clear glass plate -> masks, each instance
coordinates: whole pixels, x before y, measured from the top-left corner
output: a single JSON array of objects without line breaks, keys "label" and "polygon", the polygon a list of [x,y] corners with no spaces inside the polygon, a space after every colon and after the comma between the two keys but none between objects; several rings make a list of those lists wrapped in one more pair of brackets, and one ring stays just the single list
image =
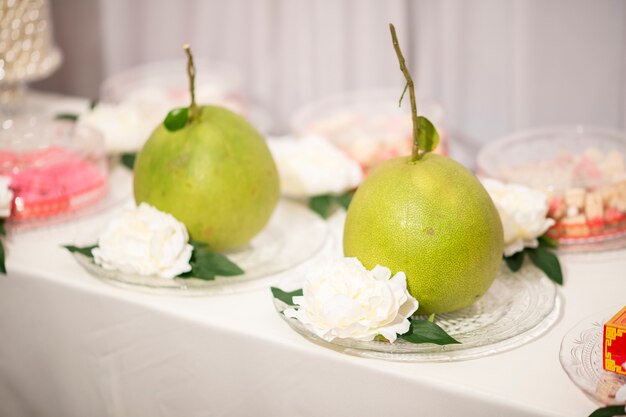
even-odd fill
[{"label": "clear glass plate", "polygon": [[561,304],[555,284],[534,266],[527,264],[517,273],[513,274],[503,265],[495,281],[485,296],[471,306],[455,312],[436,315],[436,322],[452,336],[462,343],[457,345],[412,344],[399,339],[392,344],[378,341],[365,342],[348,339],[337,339],[329,343],[318,337],[295,319],[288,318],[281,313],[287,307],[281,301],[274,299],[275,308],[290,327],[311,341],[344,353],[357,356],[407,362],[440,362],[466,360],[490,355],[515,348],[538,337],[550,328],[559,317]]},{"label": "clear glass plate", "polygon": [[[205,295],[234,293],[269,286],[274,279],[273,275],[297,265],[312,257],[322,248],[328,236],[328,229],[326,224],[321,218],[304,206],[281,199],[267,227],[244,248],[228,253],[228,257],[245,271],[243,275],[228,277],[217,277],[212,281],[190,278],[176,278],[172,280],[155,277],[128,274],[107,270],[94,263],[93,259],[77,253],[73,255],[82,267],[94,276],[114,285],[149,293],[179,295]],[[96,243],[103,226],[81,233],[74,243],[80,247]]]},{"label": "clear glass plate", "polygon": [[577,386],[594,401],[608,405],[620,404],[611,395],[622,385],[626,384],[626,377],[603,370],[602,360],[603,352],[602,346],[603,340],[603,324],[611,318],[613,314],[590,316],[579,323],[566,334],[562,340],[559,358],[563,368],[573,382]]}]

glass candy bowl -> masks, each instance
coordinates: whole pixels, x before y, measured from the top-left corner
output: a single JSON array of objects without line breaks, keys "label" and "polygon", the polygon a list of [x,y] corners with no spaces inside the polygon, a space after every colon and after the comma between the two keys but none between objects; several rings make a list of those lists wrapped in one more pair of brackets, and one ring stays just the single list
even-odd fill
[{"label": "glass candy bowl", "polygon": [[12,224],[39,222],[61,215],[66,215],[95,204],[106,195],[108,178],[107,161],[101,136],[97,131],[84,127],[80,127],[69,121],[46,121],[28,118],[5,119],[0,130],[0,175],[11,177],[10,187],[15,195],[10,220]]},{"label": "glass candy bowl", "polygon": [[[362,165],[368,171],[384,160],[398,156],[411,154],[412,142],[412,129],[411,112],[408,94],[404,97],[402,108],[398,107],[400,92],[396,90],[371,90],[340,94],[309,103],[294,114],[291,120],[291,129],[296,135],[315,134],[325,137]],[[418,97],[417,101],[418,113],[426,116],[436,126],[441,138],[435,153],[447,154],[446,130],[443,124],[444,112],[442,107],[433,100]]]},{"label": "glass candy bowl", "polygon": [[551,237],[559,240],[565,250],[599,250],[623,247],[626,242],[626,169],[625,165],[626,145],[626,132],[590,127],[573,126],[569,127],[552,127],[519,132],[500,139],[484,147],[478,154],[477,166],[478,174],[510,183],[519,183],[544,192],[549,200],[549,215],[557,222],[548,232]]},{"label": "glass candy bowl", "polygon": [[[96,105],[94,109],[81,117],[81,122],[102,130],[108,153],[115,154],[138,151],[156,127],[161,123],[168,112],[175,108],[188,106],[190,102],[189,81],[186,72],[186,61],[173,61],[155,62],[125,70],[106,79],[100,87],[101,102]],[[271,124],[271,117],[263,110],[250,101],[243,92],[242,77],[239,70],[227,63],[209,62],[198,58],[195,63],[196,70],[195,87],[197,104],[206,105],[216,105],[224,107],[247,118],[258,130],[267,131]]]},{"label": "glass candy bowl", "polygon": [[[167,112],[173,108],[187,105],[190,101],[188,79],[186,73],[186,62],[182,60],[174,61],[156,62],[132,68],[114,75],[106,79],[101,86],[101,97],[104,102],[111,103],[131,102],[144,107],[149,112],[152,107],[159,110],[165,109],[165,113],[159,113],[157,118],[162,119]],[[240,113],[245,113],[245,103],[241,93],[242,85],[241,74],[237,69],[226,63],[210,63],[200,59],[196,61],[196,99],[198,103],[207,104],[218,104]]]}]

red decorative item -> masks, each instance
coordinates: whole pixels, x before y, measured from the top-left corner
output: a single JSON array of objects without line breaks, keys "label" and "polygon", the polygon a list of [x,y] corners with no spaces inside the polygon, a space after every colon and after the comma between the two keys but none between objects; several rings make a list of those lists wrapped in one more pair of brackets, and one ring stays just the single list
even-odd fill
[{"label": "red decorative item", "polygon": [[626,375],[626,307],[625,307],[604,325],[603,354],[603,366],[605,370],[619,374]]}]

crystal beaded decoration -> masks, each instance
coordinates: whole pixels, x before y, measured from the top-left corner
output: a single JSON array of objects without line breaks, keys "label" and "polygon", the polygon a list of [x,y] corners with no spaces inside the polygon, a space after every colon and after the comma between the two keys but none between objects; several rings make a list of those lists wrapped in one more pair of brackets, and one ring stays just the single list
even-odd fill
[{"label": "crystal beaded decoration", "polygon": [[23,83],[47,77],[60,65],[62,58],[60,50],[54,45],[48,4],[48,0],[0,0],[0,95],[0,102],[6,103],[15,100],[11,95],[17,94]]}]

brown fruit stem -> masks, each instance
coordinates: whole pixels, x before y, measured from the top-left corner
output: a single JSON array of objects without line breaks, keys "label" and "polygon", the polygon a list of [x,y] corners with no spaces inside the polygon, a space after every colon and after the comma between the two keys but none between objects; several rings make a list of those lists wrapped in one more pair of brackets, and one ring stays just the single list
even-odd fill
[{"label": "brown fruit stem", "polygon": [[188,59],[187,64],[187,71],[189,79],[189,87],[191,95],[191,103],[189,109],[189,118],[191,122],[197,117],[198,113],[198,109],[195,100],[195,76],[196,72],[193,60],[193,56],[189,44],[185,44],[183,47]]},{"label": "brown fruit stem", "polygon": [[393,45],[400,65],[401,70],[406,79],[406,84],[399,102],[401,102],[407,89],[409,90],[413,130],[412,161],[416,161],[420,159],[422,155],[419,148],[418,142],[419,132],[419,128],[415,94],[413,81],[409,71],[406,65],[405,59],[400,48],[394,25],[390,23],[389,25],[391,33]]}]

